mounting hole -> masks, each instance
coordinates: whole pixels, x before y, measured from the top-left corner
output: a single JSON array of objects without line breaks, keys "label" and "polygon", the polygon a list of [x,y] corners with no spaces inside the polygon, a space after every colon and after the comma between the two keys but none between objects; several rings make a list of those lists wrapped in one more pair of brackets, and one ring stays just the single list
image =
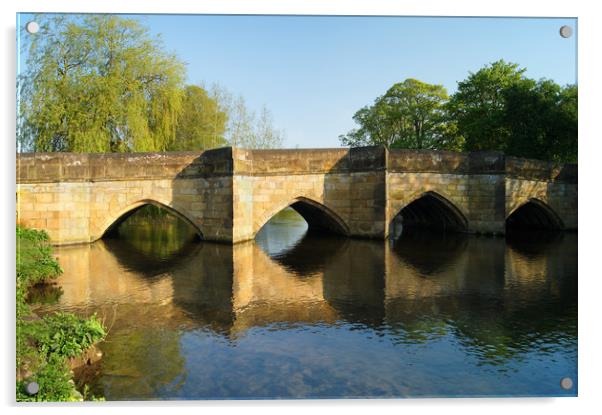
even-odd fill
[{"label": "mounting hole", "polygon": [[39,31],[40,27],[38,23],[34,21],[31,21],[26,24],[25,28],[28,33],[33,34],[37,33]]},{"label": "mounting hole", "polygon": [[571,26],[565,25],[561,27],[559,32],[562,38],[568,38],[572,36],[573,30]]},{"label": "mounting hole", "polygon": [[31,382],[29,382],[26,386],[26,392],[30,395],[34,395],[38,393],[39,389],[39,385],[37,382],[33,381]]},{"label": "mounting hole", "polygon": [[569,377],[565,377],[561,379],[560,385],[563,389],[568,390],[572,388],[573,386],[573,380]]}]

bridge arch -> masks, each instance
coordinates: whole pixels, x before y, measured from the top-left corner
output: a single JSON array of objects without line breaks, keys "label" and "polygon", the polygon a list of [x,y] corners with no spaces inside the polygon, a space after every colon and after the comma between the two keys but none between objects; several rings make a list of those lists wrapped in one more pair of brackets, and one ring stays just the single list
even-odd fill
[{"label": "bridge arch", "polygon": [[203,233],[198,225],[187,215],[178,209],[152,199],[143,199],[130,204],[126,207],[120,210],[115,214],[110,216],[103,225],[96,239],[99,239],[110,233],[128,218],[141,208],[148,205],[152,205],[164,210],[172,214],[191,226],[195,231],[199,238],[203,240]]},{"label": "bridge arch", "polygon": [[531,198],[523,203],[515,207],[508,215],[506,219],[506,229],[544,229],[561,230],[565,228],[563,221],[557,213],[545,202],[537,198]]},{"label": "bridge arch", "polygon": [[423,228],[441,231],[464,232],[468,230],[468,221],[465,214],[453,203],[449,199],[434,191],[427,191],[416,195],[410,199],[411,201],[399,209],[389,224],[389,236],[396,239],[401,235],[401,231],[403,227],[410,228]]},{"label": "bridge arch", "polygon": [[290,207],[302,216],[307,223],[310,230],[321,230],[346,236],[350,236],[350,231],[348,226],[340,216],[331,209],[319,202],[305,197],[296,197],[284,204],[280,204],[275,208],[262,215],[260,220],[254,230],[253,236],[254,238],[257,234],[274,215],[286,208]]}]

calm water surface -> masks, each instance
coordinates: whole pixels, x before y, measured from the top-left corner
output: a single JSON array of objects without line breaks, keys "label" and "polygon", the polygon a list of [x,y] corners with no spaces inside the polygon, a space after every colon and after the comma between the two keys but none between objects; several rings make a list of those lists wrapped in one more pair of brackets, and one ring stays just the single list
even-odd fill
[{"label": "calm water surface", "polygon": [[[404,235],[395,243],[346,239],[307,233],[306,224],[288,213],[275,217],[252,242],[233,246],[194,241],[189,231],[170,219],[141,220],[133,217],[119,228],[120,236],[91,244],[56,249],[64,273],[58,281],[63,290],[57,304],[37,306],[40,313],[65,310],[87,315],[96,312],[110,329],[106,342],[99,345],[104,353],[101,374],[92,389],[110,400],[181,399],[477,396],[575,396],[577,392],[577,245],[576,234],[552,235],[522,234],[501,238],[419,233]],[[571,376],[575,386],[569,391],[560,388],[561,377]]]}]

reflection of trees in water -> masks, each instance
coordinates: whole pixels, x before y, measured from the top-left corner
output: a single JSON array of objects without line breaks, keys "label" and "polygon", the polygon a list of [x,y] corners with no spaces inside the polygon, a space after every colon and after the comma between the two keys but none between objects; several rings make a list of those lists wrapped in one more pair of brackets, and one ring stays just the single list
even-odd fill
[{"label": "reflection of trees in water", "polygon": [[186,380],[185,361],[181,354],[180,345],[181,332],[162,328],[145,327],[134,330],[125,329],[115,333],[111,333],[110,339],[102,343],[102,349],[105,356],[102,361],[102,376],[94,387],[92,391],[107,396],[112,400],[138,400],[155,399],[162,396],[174,396]]},{"label": "reflection of trees in water", "polygon": [[[545,243],[538,250],[542,259],[524,266],[522,257],[516,255],[511,245],[506,245],[502,239],[482,238],[470,238],[467,250],[469,256],[464,269],[456,270],[453,275],[444,272],[435,280],[424,280],[411,273],[394,277],[407,280],[386,299],[387,321],[398,343],[407,343],[451,334],[484,363],[498,365],[530,352],[550,352],[566,346],[573,347],[576,340],[577,280],[576,245],[572,240],[556,240],[554,244]],[[414,290],[413,284],[419,285],[421,280],[424,284],[433,283],[431,290]],[[405,295],[404,288],[408,291],[421,295]],[[536,250],[536,240],[528,242]]]},{"label": "reflection of trees in water", "polygon": [[[576,302],[551,301],[547,298],[540,298],[527,305],[514,307],[506,305],[503,298],[496,298],[460,294],[453,297],[438,297],[422,300],[419,305],[411,305],[412,312],[404,313],[401,304],[387,304],[387,332],[395,344],[405,344],[426,343],[434,339],[451,335],[465,347],[471,349],[470,354],[478,358],[483,364],[496,365],[504,364],[508,361],[531,352],[551,352],[567,346],[573,346],[577,338],[576,315]],[[393,313],[392,308],[398,308]]]},{"label": "reflection of trees in water", "polygon": [[504,364],[509,360],[534,351],[550,353],[568,346],[575,346],[577,339],[577,305],[575,301],[568,299],[552,299],[543,296],[532,301],[528,304],[522,304],[515,307],[493,302],[489,304],[483,304],[483,299],[473,299],[471,308],[471,301],[466,301],[464,310],[457,310],[451,317],[454,333],[463,345],[476,351],[476,355],[484,363],[494,365]]},{"label": "reflection of trees in water", "polygon": [[29,288],[27,295],[26,301],[30,304],[46,304],[51,305],[57,303],[63,294],[63,289],[59,286],[55,284],[45,283],[35,285]]},{"label": "reflection of trees in water", "polygon": [[106,240],[118,240],[130,244],[132,248],[152,260],[168,260],[191,242],[198,239],[195,229],[177,217],[170,214],[166,211],[151,205],[145,205],[129,215],[121,222],[107,235]]}]

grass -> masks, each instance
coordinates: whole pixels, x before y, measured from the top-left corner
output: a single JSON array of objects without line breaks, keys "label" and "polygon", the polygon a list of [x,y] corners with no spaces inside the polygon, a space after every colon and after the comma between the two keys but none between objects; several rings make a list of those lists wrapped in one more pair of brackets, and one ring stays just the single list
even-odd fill
[{"label": "grass", "polygon": [[[43,231],[32,230],[17,226],[16,233],[17,238],[16,285],[17,314],[16,328],[17,336],[16,359],[17,369],[26,375],[16,383],[16,401],[76,401],[95,398],[89,395],[85,386],[83,395],[76,389],[72,374],[66,359],[79,356],[94,344],[102,340],[106,336],[106,331],[101,321],[94,315],[87,318],[82,318],[70,313],[57,313],[39,318],[31,313],[29,304],[39,298],[31,294],[33,286],[39,287],[50,282],[63,272],[52,254],[52,248],[48,242],[48,235]],[[28,394],[26,390],[27,384],[34,381],[39,384],[39,392],[33,395]]]}]

